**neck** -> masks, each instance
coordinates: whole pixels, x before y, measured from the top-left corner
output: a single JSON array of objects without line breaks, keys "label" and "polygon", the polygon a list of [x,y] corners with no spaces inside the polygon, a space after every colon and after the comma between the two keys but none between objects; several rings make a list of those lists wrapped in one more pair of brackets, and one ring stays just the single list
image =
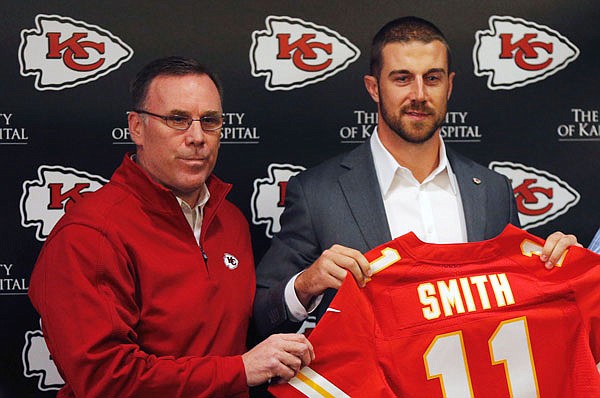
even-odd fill
[{"label": "neck", "polygon": [[196,189],[195,191],[187,192],[176,190],[173,187],[166,184],[154,175],[149,169],[144,160],[144,156],[139,152],[132,156],[132,158],[139,167],[156,183],[171,191],[174,195],[182,200],[188,204],[192,208],[197,204],[200,197],[201,192],[202,188]]},{"label": "neck", "polygon": [[175,196],[176,196],[185,202],[193,209],[196,205],[198,202],[200,192],[196,192],[192,194],[184,194],[180,192],[178,192],[172,191]]},{"label": "neck", "polygon": [[439,164],[439,153],[441,142],[438,130],[428,141],[421,143],[412,143],[404,140],[388,127],[380,124],[378,127],[379,138],[383,145],[400,165],[409,169],[417,181],[423,182]]}]

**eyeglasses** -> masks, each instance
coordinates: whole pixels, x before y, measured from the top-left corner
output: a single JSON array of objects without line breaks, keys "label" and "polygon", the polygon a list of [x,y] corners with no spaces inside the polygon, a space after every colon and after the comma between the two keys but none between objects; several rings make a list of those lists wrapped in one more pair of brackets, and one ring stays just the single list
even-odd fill
[{"label": "eyeglasses", "polygon": [[224,114],[219,114],[203,116],[198,119],[195,119],[189,116],[177,115],[172,115],[166,116],[160,115],[143,110],[133,110],[133,112],[150,115],[164,120],[166,125],[174,129],[183,131],[188,130],[194,121],[199,121],[203,131],[210,133],[215,133],[223,126]]}]

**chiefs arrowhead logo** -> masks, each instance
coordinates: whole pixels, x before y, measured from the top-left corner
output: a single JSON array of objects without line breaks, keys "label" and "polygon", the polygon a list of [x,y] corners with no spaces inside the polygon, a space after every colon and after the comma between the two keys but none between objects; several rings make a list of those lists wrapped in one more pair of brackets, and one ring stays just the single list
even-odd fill
[{"label": "chiefs arrowhead logo", "polygon": [[270,164],[268,167],[268,177],[263,179],[254,179],[254,188],[251,200],[252,222],[256,225],[263,224],[267,224],[266,236],[271,238],[281,229],[279,219],[284,209],[284,202],[287,183],[290,178],[300,172],[305,170],[305,167],[286,164]]},{"label": "chiefs arrowhead logo", "polygon": [[25,335],[25,345],[22,351],[22,359],[24,371],[24,376],[29,378],[38,377],[38,389],[42,391],[59,390],[65,383],[58,371],[54,362],[51,357],[42,332],[40,329],[33,331],[27,331]]},{"label": "chiefs arrowhead logo", "polygon": [[22,227],[37,227],[36,238],[41,241],[45,240],[54,226],[65,212],[69,205],[76,202],[85,194],[96,190],[109,181],[101,177],[73,169],[60,166],[49,166],[43,165],[38,168],[38,180],[23,182],[23,191],[20,202],[21,222]]},{"label": "chiefs arrowhead logo", "polygon": [[581,195],[564,181],[550,173],[517,163],[493,161],[489,164],[489,168],[507,176],[511,181],[519,213],[519,219],[523,229],[530,229],[547,223],[565,213],[579,202]]},{"label": "chiefs arrowhead logo", "polygon": [[492,90],[511,89],[527,85],[544,79],[563,69],[577,58],[580,50],[565,37],[548,27],[518,18],[506,16],[492,16],[489,20],[490,30],[477,31],[475,36],[476,40],[473,52],[473,57],[475,68],[475,75],[481,77],[488,76],[487,87]]},{"label": "chiefs arrowhead logo", "polygon": [[253,32],[250,52],[251,72],[254,77],[266,76],[265,86],[269,91],[282,90],[290,90],[323,81],[343,70],[360,56],[360,50],[342,36],[326,27],[307,22],[300,19],[282,16],[267,16],[266,21],[267,30]]},{"label": "chiefs arrowhead logo", "polygon": [[22,76],[35,75],[35,88],[40,91],[47,90],[60,90],[77,86],[97,79],[117,69],[132,57],[134,51],[118,38],[102,28],[69,18],[56,15],[45,15],[41,14],[36,16],[36,29],[21,30],[21,41],[19,49],[20,72]]}]

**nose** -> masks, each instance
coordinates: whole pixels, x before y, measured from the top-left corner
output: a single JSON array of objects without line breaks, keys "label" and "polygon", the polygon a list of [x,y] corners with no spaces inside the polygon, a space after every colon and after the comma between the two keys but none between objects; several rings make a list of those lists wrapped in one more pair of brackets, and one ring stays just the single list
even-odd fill
[{"label": "nose", "polygon": [[411,96],[413,101],[422,102],[426,101],[426,88],[425,83],[423,77],[419,76],[421,77],[415,78],[412,85]]},{"label": "nose", "polygon": [[206,138],[206,134],[202,128],[200,122],[195,120],[191,125],[186,132],[186,144],[191,145],[201,145],[205,142]]}]

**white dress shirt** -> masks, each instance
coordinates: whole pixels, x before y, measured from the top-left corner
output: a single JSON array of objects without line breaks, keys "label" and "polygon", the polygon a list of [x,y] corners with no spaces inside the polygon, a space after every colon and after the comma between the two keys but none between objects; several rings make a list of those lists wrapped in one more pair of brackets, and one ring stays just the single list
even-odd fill
[{"label": "white dress shirt", "polygon": [[377,131],[373,133],[370,143],[377,176],[384,204],[391,235],[393,239],[412,231],[423,241],[431,243],[463,243],[467,241],[466,227],[463,208],[457,181],[448,161],[443,140],[440,137],[439,165],[420,184],[415,178],[410,170],[398,164],[391,154],[385,149],[378,136]]},{"label": "white dress shirt", "polygon": [[180,205],[184,215],[193,232],[195,239],[200,247],[200,239],[201,229],[203,218],[203,209],[210,197],[210,194],[205,183],[201,189],[200,195],[196,204],[194,207],[190,207],[188,203],[178,197],[176,197]]}]

